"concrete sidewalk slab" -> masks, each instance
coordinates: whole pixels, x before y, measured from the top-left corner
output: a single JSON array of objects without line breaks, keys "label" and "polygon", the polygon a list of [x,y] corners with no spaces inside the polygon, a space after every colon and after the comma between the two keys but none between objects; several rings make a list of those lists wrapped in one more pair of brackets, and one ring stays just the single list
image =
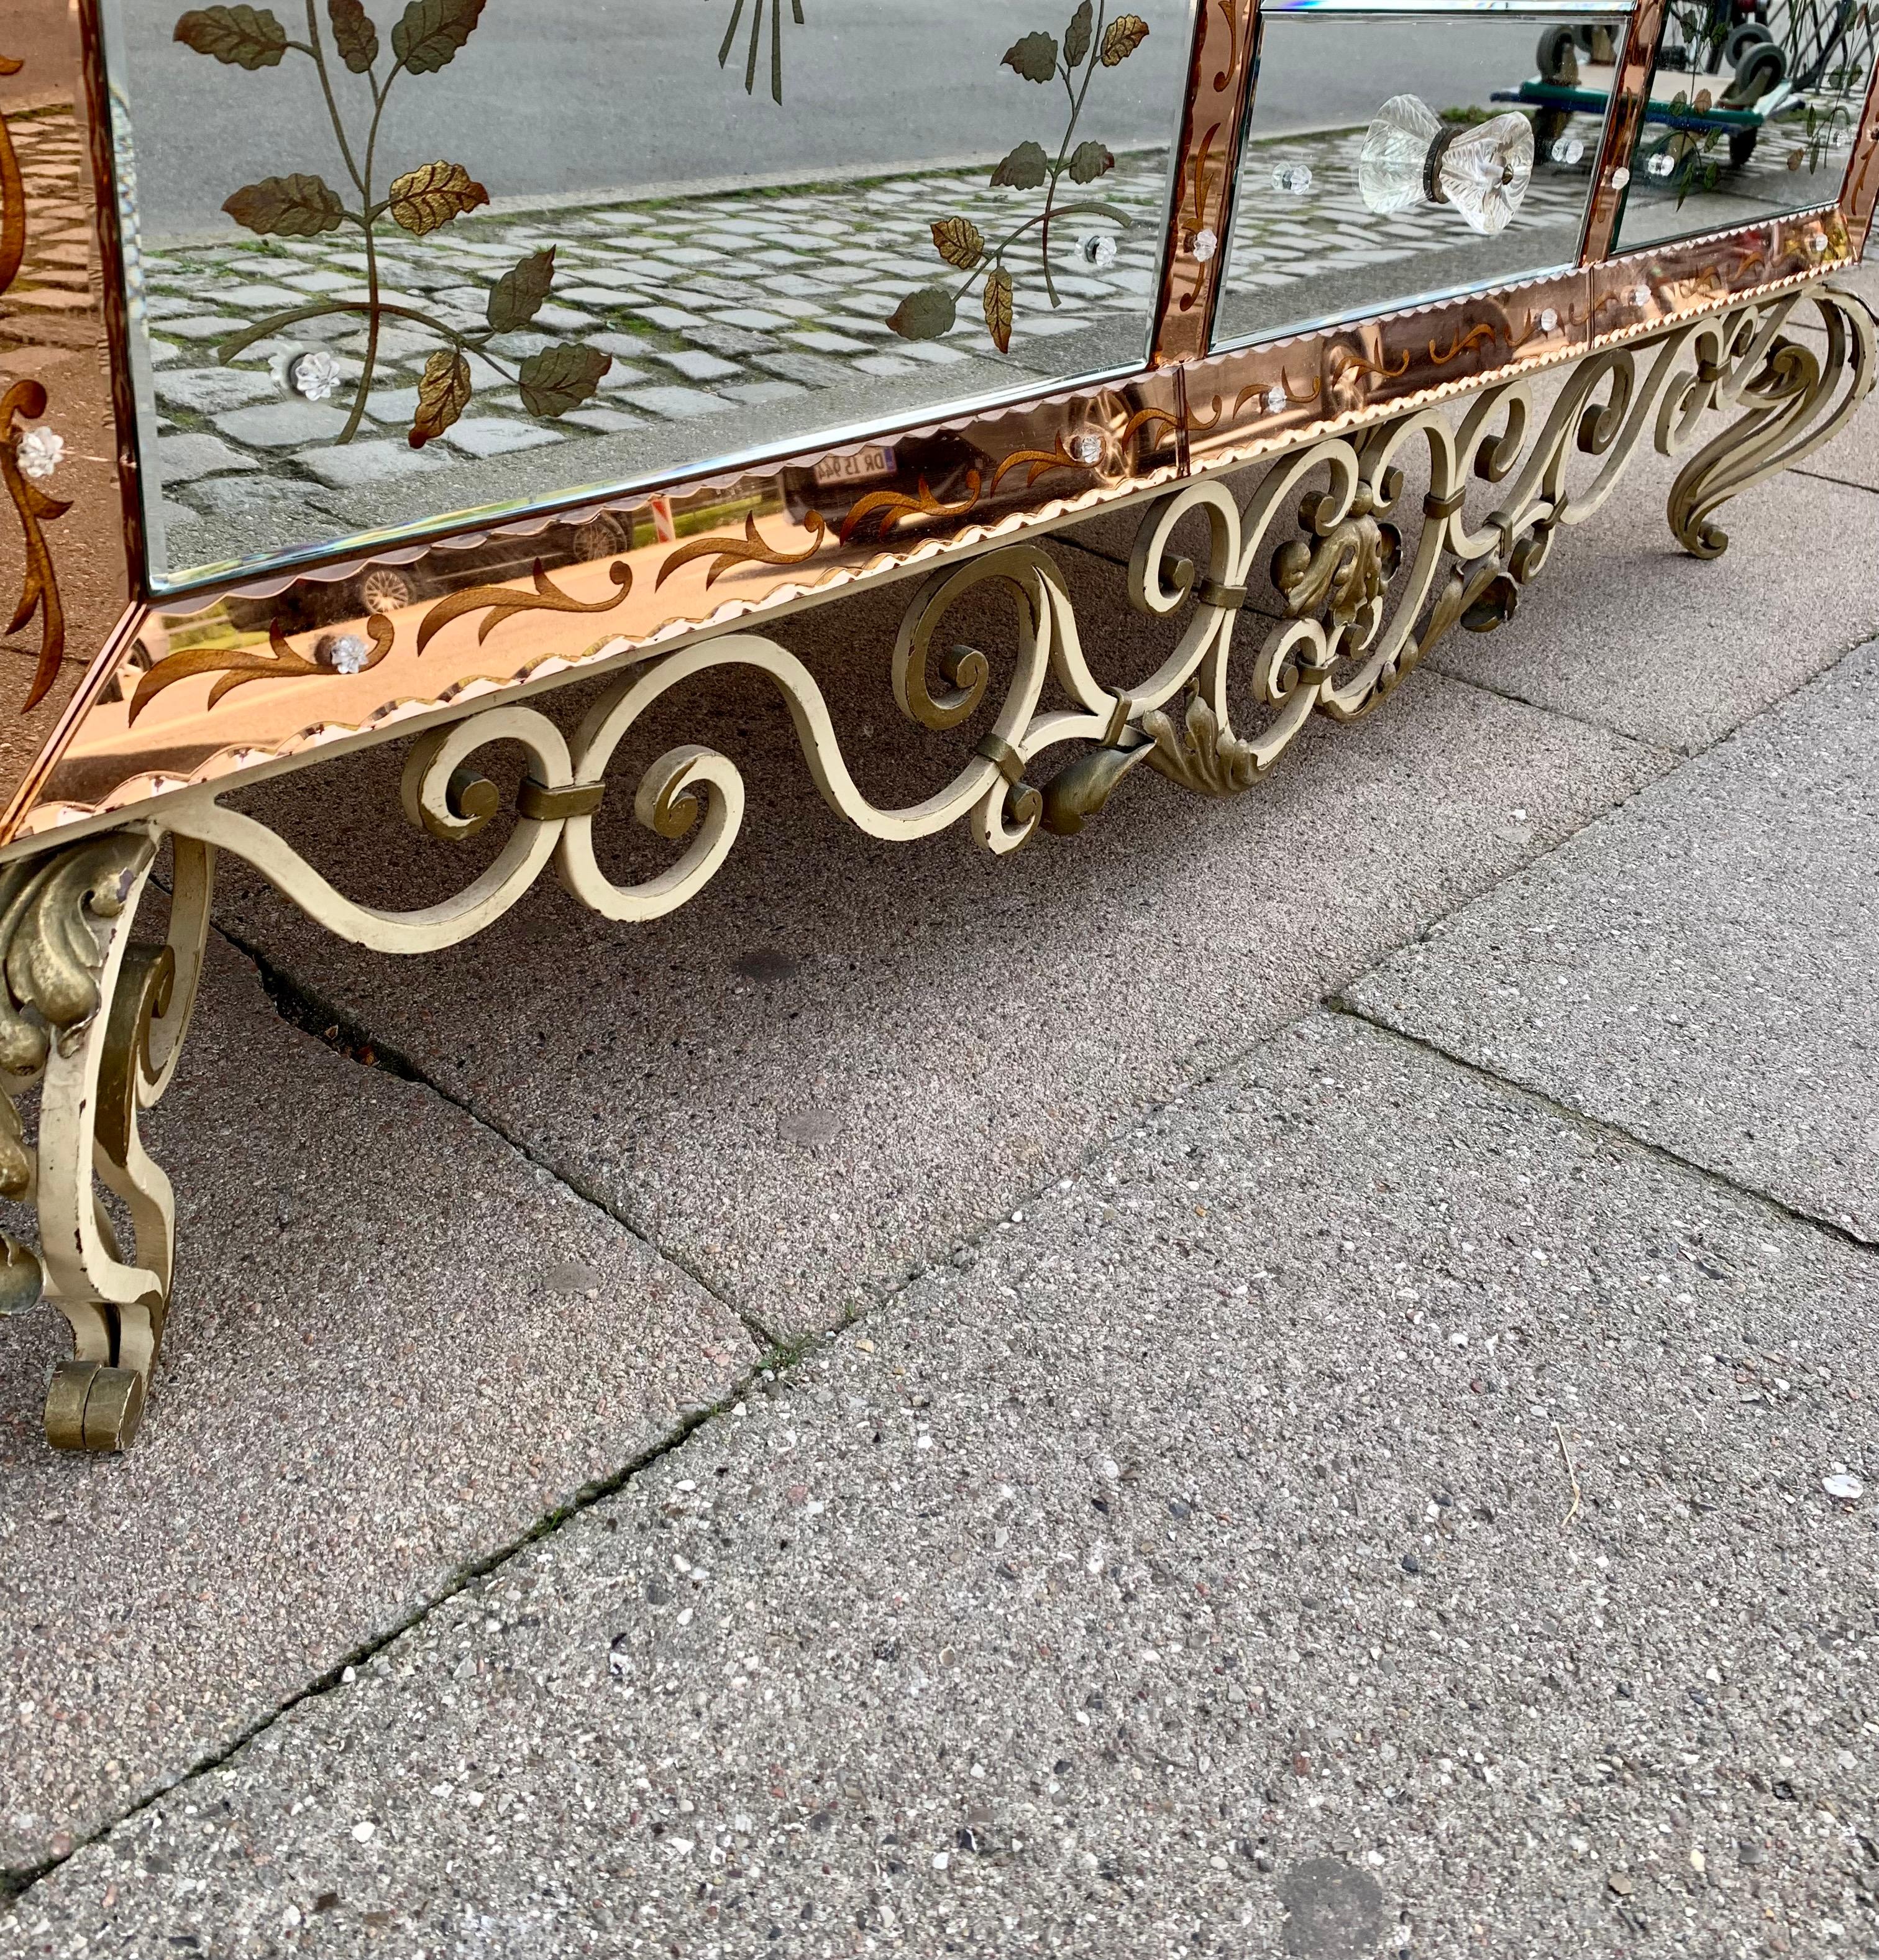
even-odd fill
[{"label": "concrete sidewalk slab", "polygon": [[1879,1939],[1867,1852],[1875,1745],[1866,1712],[1874,1500],[1833,1501],[1821,1478],[1849,1464],[1870,1483],[1879,1272],[1858,1249],[1350,1019],[1318,1016],[1140,1128],[1123,1147],[991,1235],[974,1264],[916,1285],[389,1647],[355,1681],[303,1703],[225,1765],[130,1819],[17,1901],[8,1952],[544,1954],[1079,1955],[1539,1953],[1642,1960],[1686,1952],[1834,1955]]},{"label": "concrete sidewalk slab", "polygon": [[1361,1010],[1871,1239],[1879,1236],[1879,644],[1874,644],[1668,780],[1351,985],[1347,998]]},{"label": "concrete sidewalk slab", "polygon": [[1879,628],[1879,581],[1852,545],[1879,533],[1879,508],[1868,492],[1789,473],[1725,504],[1716,518],[1731,541],[1721,560],[1702,562],[1683,552],[1664,522],[1664,508],[1680,463],[1641,455],[1613,501],[1581,528],[1562,532],[1512,624],[1486,637],[1454,634],[1430,656],[1437,670],[1670,749],[1690,752],[1709,746],[1820,672]]},{"label": "concrete sidewalk slab", "polygon": [[[872,844],[822,805],[768,683],[733,682],[647,732],[637,766],[681,739],[719,745],[744,768],[752,801],[730,861],[700,899],[650,926],[612,926],[545,886],[482,938],[414,967],[339,944],[233,867],[219,915],[271,963],[777,1330],[819,1325],[1015,1204],[1215,1056],[1237,1054],[1423,925],[1629,794],[1664,765],[1655,751],[1439,679],[1417,676],[1373,720],[1343,732],[1320,724],[1267,784],[1234,803],[1205,804],[1140,769],[1077,838],[1040,838],[1011,860],[987,859],[957,833],[915,845]],[[785,622],[777,631],[825,679],[865,789],[903,801],[940,788],[978,732],[932,737],[901,717],[887,692],[886,657],[906,590],[863,595]],[[300,834],[318,829],[341,884],[402,904],[434,898],[447,851],[396,826],[394,760],[384,756],[270,790],[251,806]],[[1117,678],[1151,670],[1169,633],[1126,612],[1115,568],[1067,552],[1093,660]],[[960,616],[981,644],[1000,630],[990,616]]]},{"label": "concrete sidewalk slab", "polygon": [[123,1458],[57,1455],[38,1427],[48,1373],[71,1349],[65,1322],[48,1306],[5,1326],[0,1365],[0,1875],[59,1853],[257,1722],[592,1481],[614,1476],[751,1364],[756,1349],[730,1311],[431,1092],[335,1056],[279,1020],[246,963],[218,946],[176,1083],[149,1129],[152,1148],[177,1185],[180,1246],[176,1299],[142,1433]]}]

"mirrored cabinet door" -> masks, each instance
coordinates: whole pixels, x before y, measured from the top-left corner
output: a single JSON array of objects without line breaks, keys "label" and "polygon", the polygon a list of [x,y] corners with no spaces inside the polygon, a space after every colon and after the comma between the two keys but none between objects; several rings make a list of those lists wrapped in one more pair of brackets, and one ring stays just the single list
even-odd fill
[{"label": "mirrored cabinet door", "polygon": [[1534,100],[1536,77],[1582,62],[1614,62],[1623,52],[1627,8],[1436,8],[1388,11],[1332,3],[1268,7],[1263,21],[1254,99],[1246,126],[1213,339],[1217,348],[1383,313],[1429,300],[1573,266],[1579,256],[1609,101],[1593,91]]},{"label": "mirrored cabinet door", "polygon": [[1620,251],[1829,204],[1838,196],[1874,68],[1879,15],[1868,0],[1760,0],[1750,8],[1725,0],[1670,7],[1617,233]]},{"label": "mirrored cabinet door", "polygon": [[396,536],[450,513],[456,523],[822,447],[1141,368],[1147,358],[1192,37],[1194,0],[953,0],[944,7],[841,0],[323,0],[189,7],[171,0],[103,0],[142,479],[154,582],[170,590],[220,572]]}]

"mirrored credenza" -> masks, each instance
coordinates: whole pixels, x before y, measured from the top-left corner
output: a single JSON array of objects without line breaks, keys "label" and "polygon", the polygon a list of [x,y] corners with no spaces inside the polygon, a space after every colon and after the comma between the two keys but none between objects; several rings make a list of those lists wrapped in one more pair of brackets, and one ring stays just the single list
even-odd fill
[{"label": "mirrored credenza", "polygon": [[[704,740],[637,753],[631,736],[732,668],[768,676],[828,803],[874,837],[915,842],[956,823],[996,854],[1119,816],[1140,769],[1218,797],[1258,782],[1310,720],[1368,714],[1445,635],[1504,624],[1563,526],[1591,520],[1640,448],[1680,457],[1668,522],[1691,552],[1721,553],[1720,507],[1833,435],[1872,383],[1872,319],[1830,278],[1861,255],[1879,189],[1874,13],[1862,0],[1153,0],[898,7],[872,1],[304,0],[190,8],[151,0],[24,0],[0,31],[0,595],[11,602],[0,770],[0,1312],[52,1299],[75,1332],[45,1410],[53,1445],[111,1450],[135,1433],[170,1299],[173,1206],[138,1126],[173,1074],[202,961],[215,854],[231,852],[338,934],[386,952],[453,944],[507,912],[545,872],[609,918],[651,919],[700,890],[736,845],[746,795],[736,756]],[[242,799],[268,778],[401,743],[402,819],[466,867],[454,896],[403,913],[349,898]],[[907,603],[880,670],[933,764],[901,803],[863,791],[820,677],[766,623],[826,597],[898,578]],[[1124,506],[1137,513],[1129,601],[1171,626],[1160,666],[1118,682],[1041,537]],[[992,590],[1013,623],[991,651],[948,627]]]}]

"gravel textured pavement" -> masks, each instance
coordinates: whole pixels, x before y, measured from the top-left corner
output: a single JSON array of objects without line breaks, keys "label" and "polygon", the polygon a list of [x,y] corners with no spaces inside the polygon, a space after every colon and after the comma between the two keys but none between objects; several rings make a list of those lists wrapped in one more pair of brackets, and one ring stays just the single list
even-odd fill
[{"label": "gravel textured pavement", "polygon": [[812,1344],[628,1486],[431,1615],[335,1691],[299,1706],[237,1757],[79,1853],[20,1904],[20,1950],[656,1954],[1559,1952],[1585,1955],[1871,1949],[1873,1519],[1823,1493],[1821,1473],[1870,1452],[1879,1277],[1865,1252],[1355,1020],[1318,1016],[1200,1087],[850,1331]]}]

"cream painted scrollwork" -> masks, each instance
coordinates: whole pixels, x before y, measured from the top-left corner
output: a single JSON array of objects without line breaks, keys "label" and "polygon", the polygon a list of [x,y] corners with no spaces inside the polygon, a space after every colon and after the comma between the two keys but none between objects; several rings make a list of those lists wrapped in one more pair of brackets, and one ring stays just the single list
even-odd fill
[{"label": "cream painted scrollwork", "polygon": [[[7,1241],[3,1268],[8,1306],[28,1305],[43,1290],[72,1326],[75,1356],[56,1367],[45,1408],[48,1438],[59,1447],[96,1450],[123,1448],[136,1432],[164,1323],[173,1271],[174,1203],[169,1179],[143,1145],[140,1120],[170,1085],[194,1001],[206,938],[212,863],[206,848],[184,839],[173,848],[167,937],[160,944],[135,941],[132,927],[157,854],[154,827],[140,826],[91,838],[0,871],[0,930],[6,984],[0,993],[0,1064],[6,1071],[0,1192],[37,1206],[40,1253]],[[38,1136],[29,1147],[14,1099],[37,1080]],[[131,1231],[126,1241],[101,1193],[116,1196]]]}]

